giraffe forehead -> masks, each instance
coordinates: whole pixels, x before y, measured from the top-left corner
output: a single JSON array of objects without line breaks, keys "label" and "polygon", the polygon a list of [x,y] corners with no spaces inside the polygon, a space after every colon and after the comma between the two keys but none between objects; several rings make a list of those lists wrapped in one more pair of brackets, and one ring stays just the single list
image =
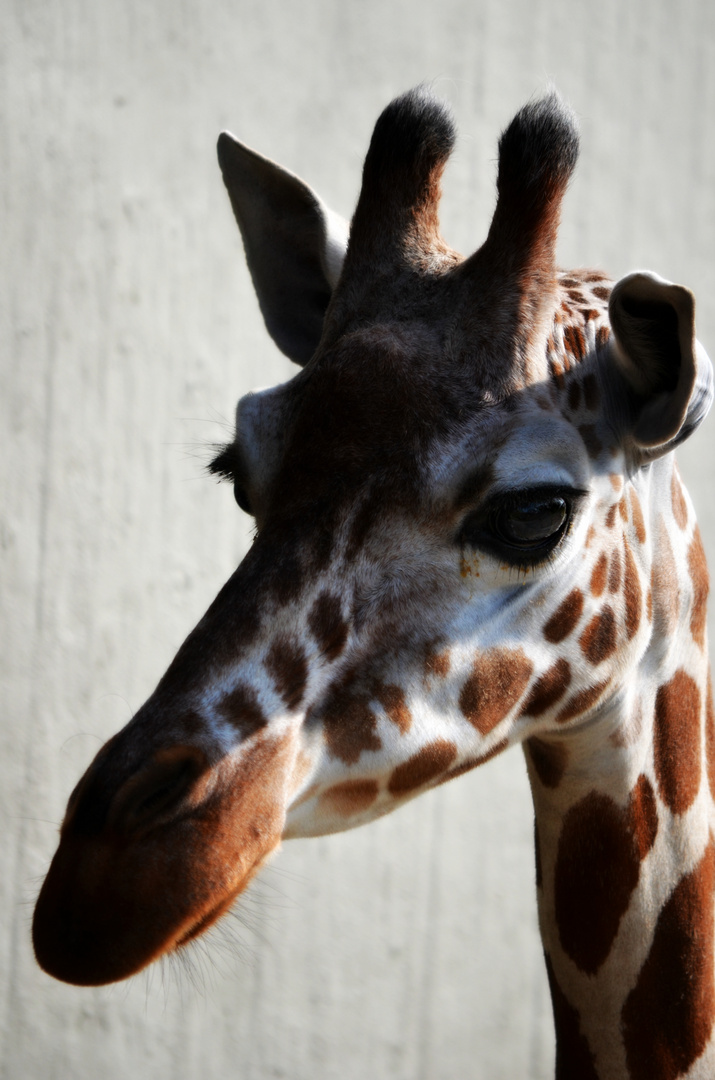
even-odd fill
[{"label": "giraffe forehead", "polygon": [[310,428],[313,439],[326,440],[332,435],[343,444],[349,436],[365,443],[385,435],[403,438],[413,435],[432,437],[453,428],[457,418],[479,413],[485,406],[506,400],[514,389],[504,378],[493,380],[490,366],[476,352],[465,358],[465,351],[454,347],[460,328],[436,320],[408,323],[380,323],[347,334],[324,352],[319,352],[305,369],[283,385],[250,393],[238,402],[235,425],[242,439],[255,442],[270,441],[277,427],[291,427],[289,441],[294,451]]},{"label": "giraffe forehead", "polygon": [[[446,319],[443,306],[425,318],[377,322],[349,331],[318,352],[307,368],[281,387],[247,396],[238,403],[237,414],[237,440],[242,458],[257,478],[265,481],[285,467],[291,478],[279,495],[282,503],[295,485],[295,471],[310,479],[340,473],[342,481],[384,468],[390,461],[400,462],[401,477],[408,480],[420,455],[436,476],[446,459],[435,447],[450,447],[452,457],[480,442],[491,442],[490,453],[499,449],[500,429],[508,430],[515,456],[539,457],[544,465],[553,452],[567,460],[583,456],[581,444],[585,441],[594,457],[598,439],[594,431],[581,429],[569,431],[564,417],[574,406],[586,408],[594,395],[588,389],[597,382],[593,370],[570,380],[568,402],[555,383],[515,384],[507,369],[495,373],[493,359],[465,344],[460,315]],[[581,369],[594,343],[584,337],[584,353],[578,357]],[[563,319],[557,304],[554,310],[555,327]],[[591,369],[596,355],[592,353],[587,365]],[[586,312],[592,323],[596,311]],[[491,405],[504,410],[495,415]]]}]

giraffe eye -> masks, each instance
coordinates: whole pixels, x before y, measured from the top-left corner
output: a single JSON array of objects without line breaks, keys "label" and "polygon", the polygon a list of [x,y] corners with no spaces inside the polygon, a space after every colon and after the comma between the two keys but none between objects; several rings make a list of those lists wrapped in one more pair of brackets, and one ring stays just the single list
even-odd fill
[{"label": "giraffe eye", "polygon": [[468,517],[462,529],[461,542],[489,551],[512,564],[537,563],[548,556],[558,544],[568,529],[575,503],[582,492],[543,490],[536,489],[498,497],[492,500],[481,510]]},{"label": "giraffe eye", "polygon": [[234,485],[234,497],[237,504],[244,512],[251,514],[252,512],[250,502],[244,488],[236,482]]},{"label": "giraffe eye", "polygon": [[492,520],[492,527],[495,535],[510,545],[518,548],[531,549],[545,545],[549,546],[560,537],[569,515],[569,507],[565,498],[558,496],[547,498],[531,498],[515,505],[501,508],[494,513]]}]

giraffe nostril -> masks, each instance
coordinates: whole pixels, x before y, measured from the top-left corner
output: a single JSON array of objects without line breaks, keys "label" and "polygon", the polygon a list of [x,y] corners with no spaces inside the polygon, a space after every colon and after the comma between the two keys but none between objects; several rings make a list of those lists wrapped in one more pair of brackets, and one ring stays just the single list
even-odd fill
[{"label": "giraffe nostril", "polygon": [[185,803],[195,787],[197,780],[208,770],[208,764],[203,754],[193,747],[178,747],[157,754],[152,762],[126,781],[115,797],[109,816],[111,826],[120,830],[133,832],[157,825],[172,817]]}]

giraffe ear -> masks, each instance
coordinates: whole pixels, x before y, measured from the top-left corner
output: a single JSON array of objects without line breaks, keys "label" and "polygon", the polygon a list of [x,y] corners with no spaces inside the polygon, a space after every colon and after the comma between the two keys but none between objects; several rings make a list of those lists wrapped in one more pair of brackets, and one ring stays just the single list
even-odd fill
[{"label": "giraffe ear", "polygon": [[267,329],[280,349],[294,362],[303,365],[312,357],[321,338],[324,314],[340,274],[347,246],[349,224],[328,208],[302,180],[241,143],[225,131],[218,139],[218,158],[235,216],[241,232],[247,261]]},{"label": "giraffe ear", "polygon": [[629,419],[630,435],[644,462],[671,450],[691,434],[706,416],[713,399],[713,373],[709,358],[695,336],[694,297],[689,290],[647,272],[636,272],[624,277],[615,285],[610,298],[609,311],[614,340],[612,355],[617,369],[630,390],[632,409]]}]

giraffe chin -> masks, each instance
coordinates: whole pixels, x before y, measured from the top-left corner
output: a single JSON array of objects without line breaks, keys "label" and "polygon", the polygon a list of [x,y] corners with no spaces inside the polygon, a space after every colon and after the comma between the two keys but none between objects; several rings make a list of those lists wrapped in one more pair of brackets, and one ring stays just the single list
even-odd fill
[{"label": "giraffe chin", "polygon": [[276,791],[258,789],[251,781],[251,773],[271,758],[279,780],[282,755],[265,745],[248,753],[229,783],[222,782],[201,805],[171,821],[162,822],[138,835],[127,833],[110,824],[91,836],[79,829],[71,815],[63,826],[60,843],[38,897],[33,920],[33,944],[38,965],[48,974],[64,982],[82,986],[95,986],[120,981],[136,974],[158,958],[184,946],[202,934],[226,912],[280,842],[285,810]]}]

